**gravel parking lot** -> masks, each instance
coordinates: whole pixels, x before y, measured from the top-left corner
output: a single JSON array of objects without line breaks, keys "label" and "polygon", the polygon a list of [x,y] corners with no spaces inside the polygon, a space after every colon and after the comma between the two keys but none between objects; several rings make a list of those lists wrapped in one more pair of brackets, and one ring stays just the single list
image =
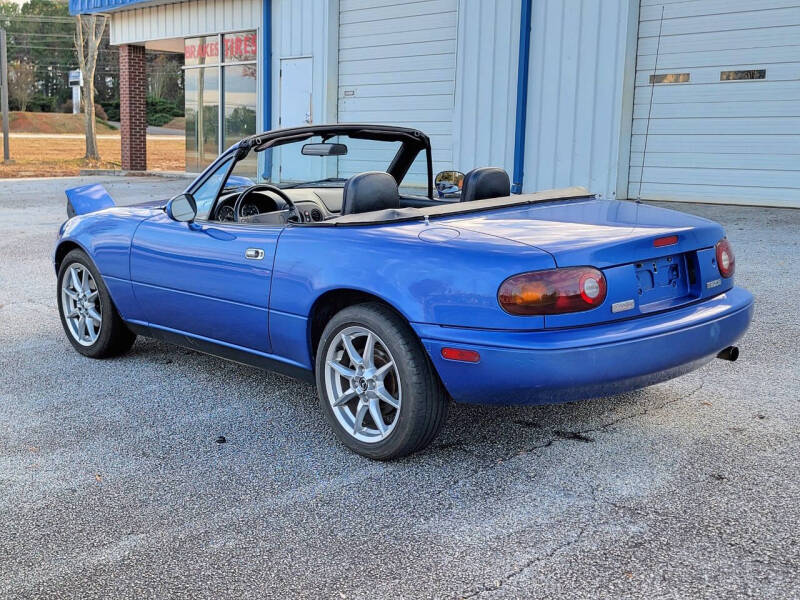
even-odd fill
[{"label": "gravel parking lot", "polygon": [[[342,448],[324,422],[312,386],[141,338],[127,357],[98,363],[75,353],[65,338],[57,316],[51,252],[57,226],[65,218],[63,188],[98,178],[0,181],[0,597],[178,597],[453,598],[731,597],[787,598],[800,596],[800,373],[796,340],[800,339],[800,211],[718,206],[672,206],[723,222],[737,254],[737,281],[757,295],[756,316],[737,363],[716,361],[682,378],[627,395],[559,406],[497,408],[454,406],[445,430],[428,451],[393,464],[370,462]],[[124,203],[177,193],[187,181],[155,178],[108,178],[110,193]]]}]

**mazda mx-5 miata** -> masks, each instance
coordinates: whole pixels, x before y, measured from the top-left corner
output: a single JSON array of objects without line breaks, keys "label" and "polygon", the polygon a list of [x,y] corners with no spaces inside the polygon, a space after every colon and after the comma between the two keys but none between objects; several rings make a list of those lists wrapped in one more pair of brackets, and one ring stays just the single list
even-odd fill
[{"label": "mazda mx-5 miata", "polygon": [[54,255],[59,313],[69,341],[83,355],[99,359],[125,353],[140,334],[316,383],[322,411],[342,442],[362,455],[378,459],[395,458],[425,448],[443,426],[449,402],[509,404],[552,403],[620,393],[677,377],[717,357],[736,359],[736,342],[751,323],[753,296],[733,284],[734,254],[721,226],[709,220],[637,202],[600,199],[580,187],[511,196],[506,172],[496,168],[477,168],[464,175],[444,171],[434,181],[429,137],[417,130],[377,125],[322,125],[272,131],[244,139],[217,158],[180,196],[118,207],[99,185],[68,189],[68,220],[61,226]]}]

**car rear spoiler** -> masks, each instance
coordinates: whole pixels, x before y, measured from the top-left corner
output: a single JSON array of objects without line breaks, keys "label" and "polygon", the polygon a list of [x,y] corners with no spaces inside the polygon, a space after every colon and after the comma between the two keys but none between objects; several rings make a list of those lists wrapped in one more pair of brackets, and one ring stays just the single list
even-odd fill
[{"label": "car rear spoiler", "polygon": [[99,184],[90,184],[73,188],[67,189],[65,193],[67,197],[67,212],[68,218],[105,209],[116,205],[115,203],[103,186]]}]

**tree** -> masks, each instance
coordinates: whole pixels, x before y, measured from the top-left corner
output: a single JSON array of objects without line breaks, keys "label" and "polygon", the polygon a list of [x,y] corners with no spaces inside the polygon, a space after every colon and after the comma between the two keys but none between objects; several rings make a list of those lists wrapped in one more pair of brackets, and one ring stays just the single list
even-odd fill
[{"label": "tree", "polygon": [[84,110],[86,152],[84,159],[100,160],[97,144],[95,126],[95,106],[94,102],[95,88],[94,78],[97,62],[99,46],[102,40],[108,17],[104,15],[77,15],[76,20],[76,29],[75,44],[84,84],[82,90]]},{"label": "tree", "polygon": [[36,80],[36,69],[34,65],[26,61],[20,60],[9,62],[8,68],[8,91],[11,98],[17,105],[19,110],[23,112],[27,110],[27,106],[34,92]]},{"label": "tree", "polygon": [[161,99],[169,99],[174,100],[178,94],[182,72],[180,64],[166,54],[158,54],[152,60],[148,61],[149,95],[154,98]]}]

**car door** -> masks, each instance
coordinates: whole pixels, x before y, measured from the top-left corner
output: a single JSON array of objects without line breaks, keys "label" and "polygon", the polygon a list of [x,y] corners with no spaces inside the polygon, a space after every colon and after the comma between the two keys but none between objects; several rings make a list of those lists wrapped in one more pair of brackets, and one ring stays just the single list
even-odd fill
[{"label": "car door", "polygon": [[268,305],[275,247],[283,227],[232,223],[202,222],[188,223],[173,221],[164,213],[143,222],[134,235],[131,251],[131,278],[135,296],[151,326],[198,337],[235,347],[265,353],[270,353]]}]

